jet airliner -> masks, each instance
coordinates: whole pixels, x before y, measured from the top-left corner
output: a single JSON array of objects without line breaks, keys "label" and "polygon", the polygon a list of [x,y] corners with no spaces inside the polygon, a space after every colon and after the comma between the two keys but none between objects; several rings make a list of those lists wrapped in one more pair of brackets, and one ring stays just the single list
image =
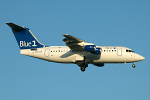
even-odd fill
[{"label": "jet airliner", "polygon": [[135,62],[141,61],[145,59],[144,57],[136,53],[132,50],[128,48],[124,47],[116,46],[98,46],[92,43],[89,43],[87,42],[72,36],[68,34],[63,34],[64,37],[63,42],[67,45],[65,46],[47,46],[43,44],[40,43],[30,30],[30,29],[23,27],[20,26],[13,23],[8,22],[7,25],[10,26],[13,32],[18,44],[20,48],[20,52],[21,54],[40,59],[52,62],[63,63],[70,63],[77,64],[80,68],[83,73],[88,65],[88,64],[92,64],[96,66],[100,67],[104,66],[105,63],[133,63],[132,67],[135,68]]}]

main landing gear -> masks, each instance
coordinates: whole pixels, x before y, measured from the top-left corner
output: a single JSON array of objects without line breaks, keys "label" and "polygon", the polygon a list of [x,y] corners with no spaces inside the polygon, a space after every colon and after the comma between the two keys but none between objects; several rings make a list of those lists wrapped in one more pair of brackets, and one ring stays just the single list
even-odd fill
[{"label": "main landing gear", "polygon": [[133,68],[137,67],[135,65],[135,61],[132,66]]},{"label": "main landing gear", "polygon": [[82,72],[84,72],[86,67],[82,67],[80,68]]},{"label": "main landing gear", "polygon": [[77,64],[79,67],[80,65],[80,69],[83,73],[85,70],[87,66],[88,68],[88,64],[83,61],[79,61]]},{"label": "main landing gear", "polygon": [[88,65],[85,61],[85,56],[83,61],[79,61],[78,60],[77,65],[81,67],[80,69],[83,73],[85,70],[87,66],[88,68]]}]

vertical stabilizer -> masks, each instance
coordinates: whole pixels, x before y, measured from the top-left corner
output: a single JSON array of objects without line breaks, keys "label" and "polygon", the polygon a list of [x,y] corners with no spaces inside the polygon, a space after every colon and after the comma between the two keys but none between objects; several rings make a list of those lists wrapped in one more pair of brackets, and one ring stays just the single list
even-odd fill
[{"label": "vertical stabilizer", "polygon": [[41,48],[46,46],[42,44],[36,39],[36,38],[31,31],[27,28],[22,27],[17,25],[13,23],[5,23],[9,26],[10,26],[13,32],[18,44],[21,50],[22,49],[28,49]]}]

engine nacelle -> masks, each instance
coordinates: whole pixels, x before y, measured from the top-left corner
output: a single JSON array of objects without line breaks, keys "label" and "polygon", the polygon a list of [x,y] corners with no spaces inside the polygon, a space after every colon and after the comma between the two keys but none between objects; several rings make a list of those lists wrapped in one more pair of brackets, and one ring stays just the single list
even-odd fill
[{"label": "engine nacelle", "polygon": [[84,48],[85,50],[91,53],[96,54],[101,54],[101,48],[96,48],[96,45],[86,45]]},{"label": "engine nacelle", "polygon": [[104,65],[104,63],[94,63],[93,65],[100,67],[103,67]]}]

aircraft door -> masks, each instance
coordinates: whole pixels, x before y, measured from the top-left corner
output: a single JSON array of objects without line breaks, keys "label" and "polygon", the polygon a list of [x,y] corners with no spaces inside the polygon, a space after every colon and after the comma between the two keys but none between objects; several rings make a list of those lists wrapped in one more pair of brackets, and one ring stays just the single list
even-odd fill
[{"label": "aircraft door", "polygon": [[50,53],[50,49],[45,49],[45,51],[44,55],[47,57],[48,57]]},{"label": "aircraft door", "polygon": [[122,48],[118,48],[117,50],[117,54],[118,56],[122,56]]}]

